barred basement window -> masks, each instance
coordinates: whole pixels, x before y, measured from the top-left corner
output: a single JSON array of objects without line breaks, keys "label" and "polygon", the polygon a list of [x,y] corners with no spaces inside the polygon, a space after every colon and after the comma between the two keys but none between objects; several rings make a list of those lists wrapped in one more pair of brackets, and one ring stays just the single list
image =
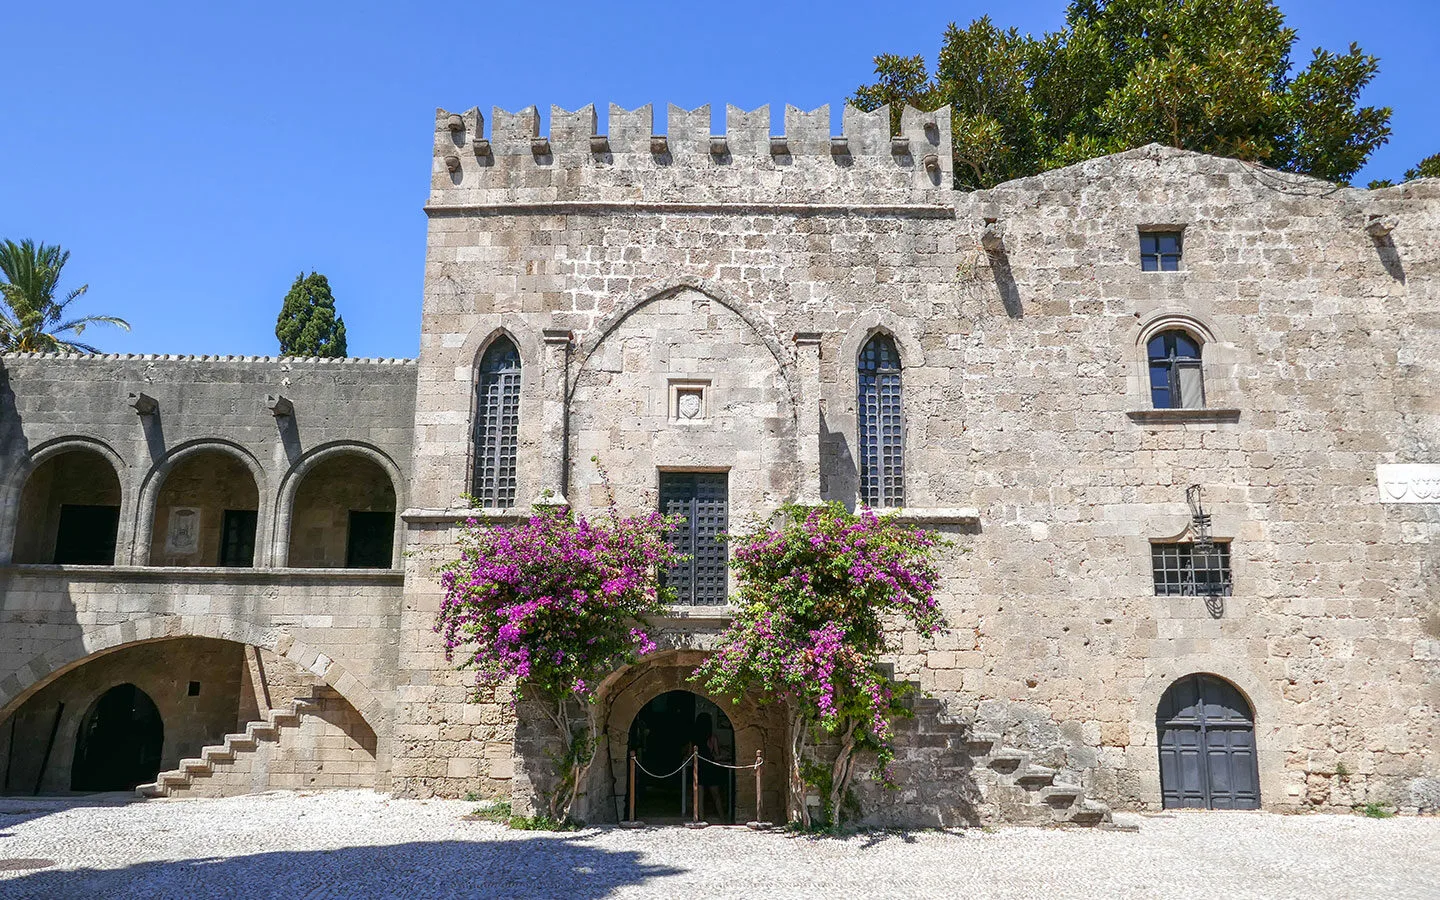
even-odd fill
[{"label": "barred basement window", "polygon": [[1182,254],[1182,237],[1179,231],[1141,232],[1140,237],[1140,254],[1143,271],[1179,271]]},{"label": "barred basement window", "polygon": [[857,366],[858,382],[857,406],[860,488],[862,503],[872,507],[899,507],[904,505],[902,387],[901,359],[893,338],[880,333],[866,343],[860,353]]},{"label": "barred basement window", "polygon": [[1152,565],[1156,596],[1231,596],[1230,543],[1216,541],[1209,553],[1198,549],[1191,543],[1152,543]]},{"label": "barred basement window", "polygon": [[1169,330],[1157,335],[1148,342],[1147,353],[1153,407],[1157,409],[1203,409],[1205,404],[1200,342],[1184,330]]},{"label": "barred basement window", "polygon": [[516,474],[521,366],[518,350],[508,338],[499,337],[488,348],[481,359],[476,388],[477,396],[474,432],[474,463],[471,494],[481,506],[500,508],[513,506],[516,501],[517,479]]},{"label": "barred basement window", "polygon": [[728,579],[728,557],[726,545],[719,539],[728,529],[728,473],[662,472],[659,478],[660,507],[663,514],[683,516],[684,522],[672,532],[672,540],[677,552],[689,558],[661,573],[663,583],[677,591],[676,603],[686,605],[720,605],[726,602]]}]

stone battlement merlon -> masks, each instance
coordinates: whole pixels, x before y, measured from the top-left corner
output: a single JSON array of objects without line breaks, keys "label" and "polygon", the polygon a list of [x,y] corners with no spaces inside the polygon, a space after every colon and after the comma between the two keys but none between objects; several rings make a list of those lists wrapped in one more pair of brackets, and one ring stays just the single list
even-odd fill
[{"label": "stone battlement merlon", "polygon": [[769,106],[747,111],[729,105],[724,133],[713,133],[709,105],[690,110],[670,105],[666,133],[657,133],[651,104],[631,111],[611,104],[608,131],[601,135],[593,104],[572,112],[552,106],[549,135],[541,135],[539,113],[535,106],[516,112],[493,108],[487,137],[484,117],[476,107],[459,114],[437,109],[430,210],[544,205],[564,202],[765,204],[948,205],[953,175],[948,107],[926,113],[908,106],[901,112],[899,132],[891,134],[889,106],[866,112],[847,104],[843,110],[841,134],[833,135],[828,105],[809,111],[786,106],[784,134],[771,134]]}]

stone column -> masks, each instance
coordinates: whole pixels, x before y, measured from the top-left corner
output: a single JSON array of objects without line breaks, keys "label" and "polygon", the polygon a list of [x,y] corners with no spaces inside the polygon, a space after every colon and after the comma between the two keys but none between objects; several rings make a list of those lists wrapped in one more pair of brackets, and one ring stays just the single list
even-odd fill
[{"label": "stone column", "polygon": [[568,366],[573,337],[570,329],[544,329],[543,336],[546,348],[542,382],[541,460],[539,489],[534,496],[539,503],[545,490],[550,490],[549,502],[568,506],[564,493],[567,487],[567,439],[566,416],[568,386]]},{"label": "stone column", "polygon": [[818,332],[798,332],[794,335],[799,383],[797,426],[797,452],[798,478],[796,502],[805,505],[815,505],[821,503],[820,482],[820,355],[822,334]]}]

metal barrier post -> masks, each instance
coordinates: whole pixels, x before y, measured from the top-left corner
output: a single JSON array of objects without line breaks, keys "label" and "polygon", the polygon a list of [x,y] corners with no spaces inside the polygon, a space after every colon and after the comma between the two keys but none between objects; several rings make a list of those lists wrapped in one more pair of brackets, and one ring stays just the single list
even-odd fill
[{"label": "metal barrier post", "polygon": [[693,821],[697,823],[700,821],[700,800],[698,774],[699,762],[698,751],[692,758],[691,762],[692,766],[692,773]]}]

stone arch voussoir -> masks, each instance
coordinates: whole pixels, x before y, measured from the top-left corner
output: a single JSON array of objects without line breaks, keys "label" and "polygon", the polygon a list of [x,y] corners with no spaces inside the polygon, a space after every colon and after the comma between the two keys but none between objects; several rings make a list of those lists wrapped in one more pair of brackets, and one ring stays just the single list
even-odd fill
[{"label": "stone arch voussoir", "polygon": [[173,638],[200,637],[246,644],[275,652],[314,675],[348,701],[374,731],[383,716],[383,710],[378,697],[342,664],[312,645],[296,639],[283,628],[265,627],[237,618],[214,616],[158,615],[94,628],[34,658],[0,682],[0,718],[8,716],[33,694],[60,676],[102,655],[131,646]]}]

